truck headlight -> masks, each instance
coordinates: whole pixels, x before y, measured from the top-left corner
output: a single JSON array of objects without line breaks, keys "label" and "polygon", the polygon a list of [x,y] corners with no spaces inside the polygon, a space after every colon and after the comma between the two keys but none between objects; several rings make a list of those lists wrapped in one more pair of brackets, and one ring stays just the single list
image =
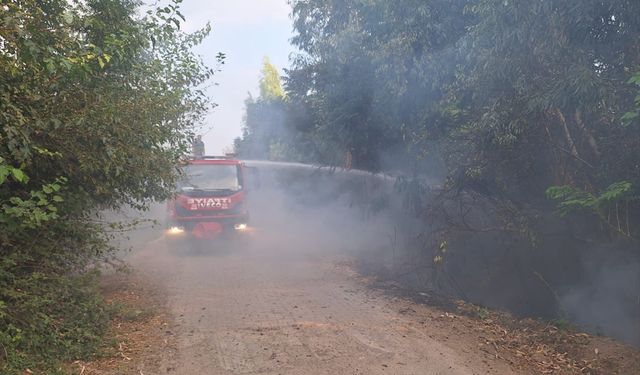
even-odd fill
[{"label": "truck headlight", "polygon": [[179,235],[184,233],[184,228],[176,226],[172,226],[165,232],[169,235]]},{"label": "truck headlight", "polygon": [[235,224],[234,227],[235,230],[242,231],[246,230],[248,227],[246,223],[238,223],[240,224]]}]

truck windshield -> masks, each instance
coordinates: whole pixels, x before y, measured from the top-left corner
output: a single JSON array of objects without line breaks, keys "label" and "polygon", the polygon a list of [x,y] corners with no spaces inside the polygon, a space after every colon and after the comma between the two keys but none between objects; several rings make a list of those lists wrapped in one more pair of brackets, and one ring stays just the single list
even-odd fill
[{"label": "truck windshield", "polygon": [[235,165],[209,164],[195,165],[188,165],[183,169],[184,175],[178,185],[180,191],[202,190],[203,191],[237,191],[241,189],[238,177],[238,167]]}]

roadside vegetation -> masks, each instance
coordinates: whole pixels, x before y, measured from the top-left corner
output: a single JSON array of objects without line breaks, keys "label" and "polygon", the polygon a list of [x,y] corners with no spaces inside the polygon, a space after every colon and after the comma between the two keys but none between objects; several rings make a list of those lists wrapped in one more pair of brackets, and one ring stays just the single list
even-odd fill
[{"label": "roadside vegetation", "polygon": [[640,344],[639,300],[640,238],[640,22],[640,2],[627,0],[545,1],[459,0],[405,1],[296,0],[292,2],[295,35],[292,41],[301,51],[285,72],[283,97],[276,106],[283,121],[274,126],[268,121],[255,126],[253,112],[248,112],[244,138],[236,140],[237,151],[260,150],[251,157],[286,159],[392,173],[401,177],[397,188],[406,194],[408,206],[425,222],[424,233],[412,246],[420,251],[420,258],[406,261],[413,271],[427,274],[428,286],[493,307],[592,325],[629,342]]},{"label": "roadside vegetation", "polygon": [[90,357],[96,354],[112,312],[100,295],[97,285],[97,265],[113,253],[108,240],[127,224],[108,223],[101,218],[99,211],[127,206],[143,209],[151,202],[167,197],[175,178],[175,163],[186,153],[195,126],[212,105],[201,88],[216,71],[205,66],[192,50],[209,32],[209,27],[188,35],[180,32],[179,0],[157,9],[141,10],[137,1],[124,0],[52,1],[13,0],[0,2],[0,373],[21,374],[28,370],[50,374],[59,371],[60,362]]}]

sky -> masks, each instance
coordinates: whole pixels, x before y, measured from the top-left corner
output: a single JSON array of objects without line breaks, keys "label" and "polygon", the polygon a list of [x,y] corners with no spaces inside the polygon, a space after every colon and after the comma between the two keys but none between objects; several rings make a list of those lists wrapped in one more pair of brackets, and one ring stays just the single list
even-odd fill
[{"label": "sky", "polygon": [[289,55],[296,49],[290,45],[289,40],[292,36],[292,23],[289,17],[290,7],[285,0],[185,0],[182,4],[181,11],[187,20],[181,27],[187,32],[199,29],[209,22],[212,26],[212,33],[196,51],[210,67],[216,64],[215,56],[220,52],[226,53],[226,60],[221,71],[213,79],[218,85],[211,88],[209,93],[213,101],[218,105],[204,122],[203,135],[207,154],[215,155],[231,149],[234,138],[240,136],[245,108],[244,103],[250,91],[254,97],[258,95],[258,84],[263,57],[268,56],[271,62],[283,73],[282,69],[289,67]]}]

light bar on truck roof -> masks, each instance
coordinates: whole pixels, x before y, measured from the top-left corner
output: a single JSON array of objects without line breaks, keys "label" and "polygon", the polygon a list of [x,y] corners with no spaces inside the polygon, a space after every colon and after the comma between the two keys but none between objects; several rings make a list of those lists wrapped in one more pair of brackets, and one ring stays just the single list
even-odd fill
[{"label": "light bar on truck roof", "polygon": [[194,160],[230,160],[235,158],[235,155],[220,156],[218,155],[203,155],[205,156],[196,157],[192,157],[189,159]]}]

